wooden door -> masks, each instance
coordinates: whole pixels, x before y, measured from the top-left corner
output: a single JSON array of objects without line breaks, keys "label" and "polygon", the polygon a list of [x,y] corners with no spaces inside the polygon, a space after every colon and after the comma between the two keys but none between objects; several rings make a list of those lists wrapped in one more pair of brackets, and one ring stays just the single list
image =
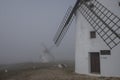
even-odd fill
[{"label": "wooden door", "polygon": [[100,74],[100,57],[99,52],[91,52],[90,55],[90,67],[91,71],[90,69],[91,73],[95,73]]}]

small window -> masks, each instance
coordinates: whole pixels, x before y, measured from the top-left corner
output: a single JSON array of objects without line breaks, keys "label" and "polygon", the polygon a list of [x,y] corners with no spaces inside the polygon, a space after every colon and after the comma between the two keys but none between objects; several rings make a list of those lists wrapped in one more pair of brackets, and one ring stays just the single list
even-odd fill
[{"label": "small window", "polygon": [[118,2],[119,8],[120,6],[120,2]]},{"label": "small window", "polygon": [[96,38],[96,32],[94,31],[90,31],[90,38]]},{"label": "small window", "polygon": [[111,51],[109,50],[102,50],[100,51],[101,55],[111,55]]}]

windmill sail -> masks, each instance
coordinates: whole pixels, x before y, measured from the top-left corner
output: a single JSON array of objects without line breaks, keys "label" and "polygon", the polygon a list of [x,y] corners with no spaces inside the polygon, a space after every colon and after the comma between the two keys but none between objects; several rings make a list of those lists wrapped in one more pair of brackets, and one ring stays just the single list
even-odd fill
[{"label": "windmill sail", "polygon": [[65,19],[63,23],[62,24],[64,25],[60,26],[60,31],[59,29],[54,39],[55,44],[58,45],[59,45],[67,30],[68,29],[67,26],[70,22],[73,16],[74,12],[78,9],[85,18],[95,30],[98,34],[100,36],[110,49],[114,48],[116,46],[120,43],[120,18],[118,17],[104,6],[96,0],[77,0],[77,1],[74,7],[69,15],[66,16],[68,16],[66,21]]},{"label": "windmill sail", "polygon": [[57,32],[53,40],[56,45],[59,46],[60,43],[68,29],[70,24],[71,24],[72,21],[74,17],[74,15],[73,15],[76,10],[78,5],[79,5],[80,0],[77,0],[77,1],[74,7],[73,8],[71,7],[68,8],[67,12],[64,17],[62,22],[59,27]]},{"label": "windmill sail", "polygon": [[87,2],[84,1],[84,0],[80,3],[82,3],[79,9],[79,10],[81,13],[90,24],[95,30],[98,34],[109,47],[111,49],[118,45],[120,42],[120,18],[118,17],[113,13],[106,8],[100,3],[96,0],[91,0]]},{"label": "windmill sail", "polygon": [[[68,19],[69,16],[72,9],[72,7],[70,7],[68,8],[67,12],[64,17],[63,20],[61,23],[56,34],[54,40],[56,45],[59,45],[62,39],[64,37],[64,34],[66,33],[69,27],[69,25],[67,25],[66,27],[64,27],[65,24],[67,19]],[[69,23],[70,24],[70,22],[72,22],[72,18]],[[72,17],[73,18],[73,17]]]}]

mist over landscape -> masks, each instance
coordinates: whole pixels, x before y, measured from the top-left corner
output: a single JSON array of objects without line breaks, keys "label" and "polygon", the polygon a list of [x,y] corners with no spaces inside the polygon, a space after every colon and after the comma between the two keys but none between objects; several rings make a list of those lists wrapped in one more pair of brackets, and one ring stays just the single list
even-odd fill
[{"label": "mist over landscape", "polygon": [[119,11],[120,4],[120,0],[89,0],[0,0],[0,80],[120,80],[120,61],[119,55],[120,57],[119,51],[120,45],[118,45],[120,42],[120,25],[119,27],[120,21],[120,15],[119,17],[120,9]]},{"label": "mist over landscape", "polygon": [[62,60],[69,60],[74,61],[74,57],[75,41],[75,25],[73,20],[73,24],[69,27],[71,27],[59,47],[56,47],[53,42],[53,38],[59,26],[68,7],[71,5],[73,6],[75,2],[74,0],[0,0],[0,64],[23,63],[21,62],[40,62],[40,56],[43,52],[43,46],[40,44],[44,43],[47,48],[54,46],[51,51],[51,54],[56,58],[54,59],[55,61]]}]

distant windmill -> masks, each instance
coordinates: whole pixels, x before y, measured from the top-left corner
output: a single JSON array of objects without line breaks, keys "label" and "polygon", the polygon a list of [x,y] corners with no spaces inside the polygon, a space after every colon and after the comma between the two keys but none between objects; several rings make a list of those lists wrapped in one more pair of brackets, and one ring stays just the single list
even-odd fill
[{"label": "distant windmill", "polygon": [[[76,2],[73,8],[69,8],[67,11],[63,20],[59,27],[57,32],[53,40],[56,45],[59,46],[72,21],[75,15],[76,23],[76,41],[75,60],[75,72],[83,74],[92,74],[97,75],[99,74],[105,76],[120,76],[120,34],[120,1],[116,0],[76,0]],[[114,12],[112,12],[108,9],[110,9]],[[105,6],[102,4],[106,4]],[[115,15],[116,14],[118,15]],[[109,56],[110,55],[112,56]]]},{"label": "distant windmill", "polygon": [[51,52],[51,51],[54,46],[52,46],[49,48],[48,49],[44,43],[41,44],[43,48],[42,53],[40,56],[40,61],[43,63],[53,62],[55,58],[54,57]]}]

